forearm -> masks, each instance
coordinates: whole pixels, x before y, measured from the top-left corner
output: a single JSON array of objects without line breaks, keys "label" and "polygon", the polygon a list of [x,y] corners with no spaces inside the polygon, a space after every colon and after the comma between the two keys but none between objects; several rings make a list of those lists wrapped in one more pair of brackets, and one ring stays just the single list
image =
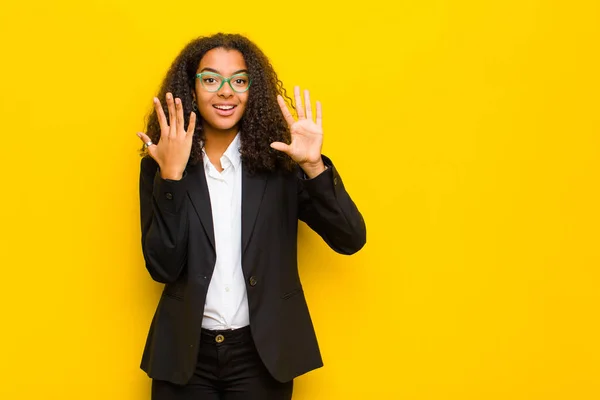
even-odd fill
[{"label": "forearm", "polygon": [[187,213],[184,208],[179,214],[171,215],[155,210],[147,230],[143,233],[142,248],[147,270],[155,281],[164,283],[168,283],[176,281],[185,267],[187,260],[187,250],[188,234]]},{"label": "forearm", "polygon": [[300,205],[300,219],[304,221],[324,239],[329,246],[337,252],[344,254],[353,254],[362,248],[366,242],[366,228],[363,217],[345,189],[341,177],[328,159],[324,158],[328,168],[312,180],[301,180],[302,190]]},{"label": "forearm", "polygon": [[142,174],[140,185],[140,204],[142,235],[142,249],[147,269],[154,280],[165,283],[176,281],[186,265],[187,259],[188,225],[187,207],[185,181],[170,181],[162,178],[156,169],[153,176],[149,170]]}]

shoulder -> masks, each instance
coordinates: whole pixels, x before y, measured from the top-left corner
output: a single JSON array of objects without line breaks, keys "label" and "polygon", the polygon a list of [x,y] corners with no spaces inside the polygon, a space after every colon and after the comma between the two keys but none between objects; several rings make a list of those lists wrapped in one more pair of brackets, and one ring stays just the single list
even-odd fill
[{"label": "shoulder", "polygon": [[151,157],[147,155],[143,157],[142,158],[140,162],[140,173],[142,176],[149,177],[153,177],[158,169],[158,165],[156,161]]},{"label": "shoulder", "polygon": [[146,155],[141,158],[140,164],[142,170],[151,169],[157,169],[158,165],[154,159],[148,155]]}]

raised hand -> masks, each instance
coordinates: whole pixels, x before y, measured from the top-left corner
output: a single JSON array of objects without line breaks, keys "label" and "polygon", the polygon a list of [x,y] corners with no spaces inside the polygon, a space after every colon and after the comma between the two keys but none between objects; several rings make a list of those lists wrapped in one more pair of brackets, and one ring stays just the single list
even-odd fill
[{"label": "raised hand", "polygon": [[295,120],[288,108],[284,100],[281,96],[277,97],[278,103],[285,119],[289,127],[291,135],[291,143],[273,142],[270,147],[285,153],[301,167],[309,178],[313,178],[322,172],[325,168],[321,156],[321,152],[323,140],[322,119],[322,111],[320,102],[316,101],[316,123],[313,119],[312,112],[312,107],[308,90],[304,90],[304,106],[303,108],[300,92],[300,88],[296,85],[294,92],[298,120]]},{"label": "raised hand", "polygon": [[161,104],[159,98],[154,98],[154,105],[161,131],[161,135],[158,144],[153,144],[150,138],[144,133],[138,133],[137,135],[145,144],[150,155],[158,164],[162,179],[180,180],[185,170],[191,151],[192,141],[196,123],[196,116],[194,112],[191,113],[187,130],[184,127],[183,107],[179,98],[173,99],[172,93],[166,93],[166,99],[169,115],[169,119],[170,125],[168,124]]}]

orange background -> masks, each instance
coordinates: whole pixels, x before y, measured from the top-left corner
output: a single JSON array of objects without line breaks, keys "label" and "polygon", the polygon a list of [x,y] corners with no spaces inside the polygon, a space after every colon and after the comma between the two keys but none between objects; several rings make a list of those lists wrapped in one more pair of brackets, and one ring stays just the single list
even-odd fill
[{"label": "orange background", "polygon": [[4,2],[0,11],[1,167],[4,182],[0,198],[0,263],[2,270],[0,350],[0,399],[148,399],[150,381],[138,367],[145,337],[162,285],[152,282],[142,263],[138,215],[138,132],[170,62],[190,38],[220,31],[244,33],[265,50],[288,89],[298,83],[324,104],[325,153],[333,159],[368,226],[368,245],[353,258],[335,254],[303,225],[299,245],[302,279],[327,366],[297,379],[294,399],[533,400],[600,398],[599,257],[600,196],[599,183],[600,2],[511,0],[500,2],[457,0],[350,3],[314,1],[283,3],[272,1],[240,3],[76,1],[34,2]]}]

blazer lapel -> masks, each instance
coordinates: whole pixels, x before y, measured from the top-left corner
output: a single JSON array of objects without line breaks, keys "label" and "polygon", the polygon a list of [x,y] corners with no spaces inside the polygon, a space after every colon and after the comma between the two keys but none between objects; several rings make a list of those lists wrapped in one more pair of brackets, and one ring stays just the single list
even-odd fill
[{"label": "blazer lapel", "polygon": [[256,220],[265,191],[267,180],[267,174],[255,174],[250,176],[242,166],[242,253],[243,255],[251,237],[255,224]]},{"label": "blazer lapel", "polygon": [[212,212],[209,192],[203,163],[201,161],[187,170],[190,175],[188,178],[198,183],[189,185],[188,194],[191,200],[193,206],[199,218],[207,236],[214,250],[215,248],[214,229],[212,217]]}]

